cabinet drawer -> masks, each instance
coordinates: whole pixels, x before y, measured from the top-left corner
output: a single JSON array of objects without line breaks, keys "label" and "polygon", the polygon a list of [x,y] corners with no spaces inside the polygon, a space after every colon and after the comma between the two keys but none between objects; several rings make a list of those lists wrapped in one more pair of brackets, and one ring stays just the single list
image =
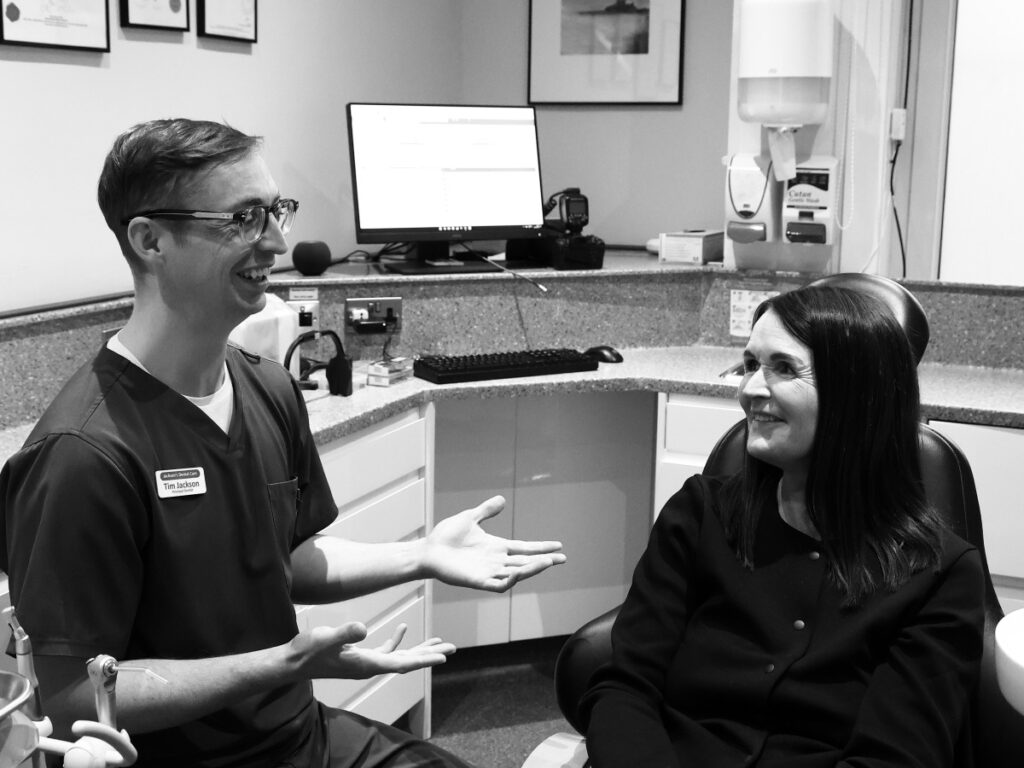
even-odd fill
[{"label": "cabinet drawer", "polygon": [[417,477],[398,488],[348,511],[343,510],[338,519],[322,531],[323,534],[366,543],[381,543],[403,540],[423,531],[426,523],[426,501],[425,480]]},{"label": "cabinet drawer", "polygon": [[721,436],[743,416],[742,410],[736,402],[726,399],[712,399],[703,397],[680,395],[669,395],[666,403],[664,445],[667,451],[704,457],[708,455]]},{"label": "cabinet drawer", "polygon": [[[424,697],[426,677],[423,670],[403,675],[386,675],[364,680],[334,679],[313,680],[313,688],[315,697],[329,706],[349,709],[368,716],[376,717],[366,709],[372,703],[375,708],[391,708],[395,715],[381,718],[386,722],[391,722]],[[421,642],[425,639],[425,597],[419,595],[396,610],[370,631],[366,639],[358,645],[375,648],[388,639],[397,625],[404,622],[409,626],[400,646],[406,648]],[[330,612],[339,606],[312,606],[302,614],[309,627],[331,623]],[[393,694],[397,694],[397,701],[387,701]]]},{"label": "cabinet drawer", "polygon": [[317,605],[296,605],[296,610],[299,615],[300,626],[338,625],[345,622],[356,621],[362,622],[372,631],[374,627],[399,605],[423,593],[423,581],[400,584],[362,596],[336,603]]},{"label": "cabinet drawer", "polygon": [[395,418],[351,438],[333,443],[321,449],[321,458],[336,504],[343,507],[412,473],[420,472],[425,467],[426,445],[426,429],[424,420],[416,411]]},{"label": "cabinet drawer", "polygon": [[954,441],[961,449],[970,463],[976,486],[982,517],[984,540],[989,570],[994,577],[1009,577],[1013,579],[1024,579],[1024,563],[1020,554],[1024,539],[1024,503],[1021,499],[1019,479],[1015,476],[1019,468],[1020,457],[1024,455],[1024,430],[1009,428],[939,421],[933,420],[931,426]]},{"label": "cabinet drawer", "polygon": [[[405,713],[424,700],[430,684],[429,672],[423,668],[409,673],[398,675],[390,675],[380,681],[378,685],[370,686],[343,708],[376,721],[391,724],[398,720]],[[314,693],[317,686],[314,682]]]}]

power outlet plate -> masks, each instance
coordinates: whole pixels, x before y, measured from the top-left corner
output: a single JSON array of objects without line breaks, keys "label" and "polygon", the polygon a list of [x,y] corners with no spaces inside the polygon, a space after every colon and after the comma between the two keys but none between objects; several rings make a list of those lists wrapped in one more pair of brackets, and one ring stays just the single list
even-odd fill
[{"label": "power outlet plate", "polygon": [[401,329],[402,317],[402,299],[398,297],[385,297],[383,298],[372,298],[346,299],[345,306],[345,323],[359,333],[393,333]]},{"label": "power outlet plate", "polygon": [[289,300],[286,303],[299,314],[299,333],[311,330],[320,330],[320,309],[318,300]]}]

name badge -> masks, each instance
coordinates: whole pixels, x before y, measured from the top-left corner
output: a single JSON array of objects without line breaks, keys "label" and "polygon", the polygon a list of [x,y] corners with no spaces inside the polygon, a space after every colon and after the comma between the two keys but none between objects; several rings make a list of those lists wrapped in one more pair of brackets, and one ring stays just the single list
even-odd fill
[{"label": "name badge", "polygon": [[205,494],[207,490],[204,469],[199,467],[158,470],[155,474],[157,491],[160,498],[169,498],[183,496],[191,496]]}]

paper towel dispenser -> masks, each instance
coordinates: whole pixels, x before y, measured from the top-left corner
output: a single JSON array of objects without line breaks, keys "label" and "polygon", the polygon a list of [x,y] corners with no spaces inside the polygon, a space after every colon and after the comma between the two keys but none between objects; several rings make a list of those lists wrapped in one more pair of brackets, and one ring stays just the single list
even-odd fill
[{"label": "paper towel dispenser", "polygon": [[835,15],[831,0],[740,0],[738,7],[739,16],[737,106],[739,117],[746,122],[762,123],[767,128],[767,140],[776,178],[782,181],[792,178],[795,172],[795,144],[793,132],[804,125],[824,123],[827,117],[833,65]]}]

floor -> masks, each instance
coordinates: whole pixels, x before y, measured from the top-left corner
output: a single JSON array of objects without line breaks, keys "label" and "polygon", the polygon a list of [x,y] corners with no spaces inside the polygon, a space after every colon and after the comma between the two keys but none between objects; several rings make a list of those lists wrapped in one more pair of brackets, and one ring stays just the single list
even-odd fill
[{"label": "floor", "polygon": [[558,732],[575,732],[558,711],[553,692],[553,670],[558,651],[566,638],[557,637],[460,650],[444,664],[433,671],[433,742],[480,768],[519,768],[532,750],[548,736]]}]

